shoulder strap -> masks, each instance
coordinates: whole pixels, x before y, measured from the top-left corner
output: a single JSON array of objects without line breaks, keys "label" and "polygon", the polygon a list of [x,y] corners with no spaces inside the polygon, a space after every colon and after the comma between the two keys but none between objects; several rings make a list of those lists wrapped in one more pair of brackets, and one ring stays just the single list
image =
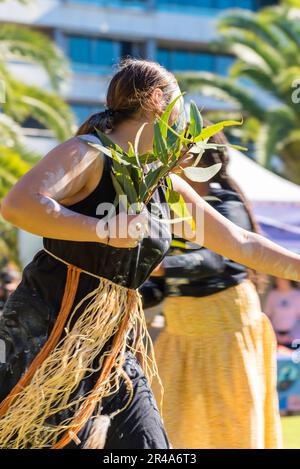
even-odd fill
[{"label": "shoulder strap", "polygon": [[[97,144],[97,143],[102,145],[105,146],[100,139],[100,138],[93,133],[89,133],[91,134],[86,134],[80,135],[80,138],[85,141]],[[104,171],[110,171],[111,169],[111,159],[104,153],[102,153],[104,158]]]}]

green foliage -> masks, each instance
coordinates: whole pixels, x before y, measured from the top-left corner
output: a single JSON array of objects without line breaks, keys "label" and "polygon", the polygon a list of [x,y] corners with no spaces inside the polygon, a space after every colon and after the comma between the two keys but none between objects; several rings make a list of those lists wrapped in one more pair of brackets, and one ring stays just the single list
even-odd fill
[{"label": "green foliage", "polygon": [[194,101],[191,101],[190,111],[191,121],[190,119],[189,129],[189,133],[192,137],[196,138],[197,136],[201,135],[202,128],[203,126],[203,122],[202,117],[197,106],[196,105]]},{"label": "green foliage", "polygon": [[153,194],[157,187],[166,181],[167,185],[166,196],[170,207],[181,220],[189,220],[194,229],[192,219],[181,195],[173,190],[168,176],[185,158],[191,152],[197,155],[192,167],[182,169],[190,180],[202,182],[206,181],[216,174],[222,165],[214,165],[209,168],[202,168],[196,167],[202,155],[207,148],[215,148],[219,145],[206,143],[208,139],[226,126],[238,125],[242,122],[232,121],[226,121],[203,128],[202,117],[196,105],[192,102],[190,107],[189,126],[188,130],[184,129],[181,133],[176,132],[169,124],[170,114],[180,95],[169,105],[159,120],[154,124],[153,152],[146,155],[139,155],[138,146],[144,125],[138,131],[134,144],[129,144],[129,149],[127,153],[110,141],[109,137],[95,128],[100,140],[103,144],[88,143],[93,147],[104,153],[112,159],[112,177],[115,190],[119,196],[126,195],[128,206],[134,204],[139,210],[151,200]]},{"label": "green foliage", "polygon": [[[17,181],[24,174],[30,169],[31,164],[23,159],[20,153],[2,145],[1,138],[0,141],[0,201]],[[2,257],[6,257],[18,263],[17,233],[16,229],[8,223],[3,220],[0,215],[0,261]]]},{"label": "green foliage", "polygon": [[0,216],[0,263],[2,258],[7,258],[17,263],[18,264],[18,257],[17,236],[17,232],[16,228],[11,225],[4,220]]},{"label": "green foliage", "polygon": [[39,32],[24,26],[20,27],[12,24],[2,24],[0,28],[0,33],[1,53],[2,59],[13,58],[16,60],[22,60],[40,65],[46,71],[49,78],[54,89],[58,90],[61,84],[69,74],[67,62],[61,51],[57,47],[47,36]]},{"label": "green foliage", "polygon": [[[51,129],[58,140],[62,141],[71,136],[74,129],[74,117],[69,108],[64,102],[56,93],[61,85],[68,75],[68,69],[67,62],[58,48],[45,36],[37,32],[25,27],[18,27],[14,25],[0,25],[0,79],[5,85],[5,100],[2,106],[4,113],[20,123],[30,116],[35,118],[39,122],[46,128]],[[16,60],[20,60],[40,66],[46,71],[55,93],[42,90],[42,89],[35,86],[31,86],[14,78],[6,65],[11,59]]]},{"label": "green foliage", "polygon": [[30,164],[23,160],[21,156],[16,152],[8,148],[0,146],[0,199],[4,197],[8,190],[16,183],[19,178],[27,172],[30,168]]},{"label": "green foliage", "polygon": [[[67,139],[73,134],[74,126],[74,118],[67,105],[56,93],[69,74],[69,69],[67,61],[60,50],[49,40],[47,36],[24,26],[11,24],[0,24],[0,104],[1,108],[0,119],[0,200],[4,197],[13,184],[39,159],[39,155],[35,154],[32,150],[27,149],[22,127],[21,126],[25,119],[32,117],[46,128],[51,130],[56,138],[60,141]],[[46,72],[53,90],[52,92],[47,92],[35,86],[31,86],[16,78],[8,67],[8,63],[15,60],[37,65]],[[16,230],[0,219],[0,255],[6,255],[15,259],[17,255],[16,238]],[[19,0],[20,3],[29,4],[32,0]],[[6,0],[0,0],[1,4]]]},{"label": "green foliage", "polygon": [[286,6],[291,7],[299,8],[300,10],[300,0],[281,0],[281,3]]},{"label": "green foliage", "polygon": [[207,168],[195,167],[194,166],[188,167],[184,169],[184,173],[191,181],[198,182],[205,182],[212,178],[218,173],[221,168],[222,164],[221,163],[217,163]]}]

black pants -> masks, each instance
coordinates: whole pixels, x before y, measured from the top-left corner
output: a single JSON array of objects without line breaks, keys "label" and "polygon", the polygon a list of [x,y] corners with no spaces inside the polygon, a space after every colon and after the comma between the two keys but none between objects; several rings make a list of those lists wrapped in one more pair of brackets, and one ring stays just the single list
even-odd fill
[{"label": "black pants", "polygon": [[[147,380],[137,360],[131,353],[127,352],[125,362],[123,366],[133,385],[133,397],[128,407],[111,419],[111,423],[108,430],[106,441],[104,449],[169,449],[169,443],[156,402]],[[125,406],[129,398],[129,393],[123,381],[118,392],[108,398],[104,399],[102,403],[102,415],[108,415]],[[74,443],[69,444],[65,449],[81,449],[84,445],[89,434],[93,421],[89,421],[86,425],[83,430],[77,434],[82,443],[78,446]]]}]

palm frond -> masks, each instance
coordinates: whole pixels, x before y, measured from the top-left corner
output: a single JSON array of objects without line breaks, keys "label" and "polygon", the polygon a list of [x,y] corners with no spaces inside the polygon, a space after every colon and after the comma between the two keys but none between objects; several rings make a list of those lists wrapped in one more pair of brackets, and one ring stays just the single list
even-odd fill
[{"label": "palm frond", "polygon": [[18,253],[17,232],[16,228],[9,224],[0,216],[0,258],[7,258],[19,264]]},{"label": "palm frond", "polygon": [[13,119],[6,115],[0,112],[0,146],[5,147],[10,150],[14,152],[19,154],[23,161],[24,161],[30,165],[32,165],[38,161],[41,156],[37,153],[32,151],[27,148],[26,141],[23,135],[23,129]]},{"label": "palm frond", "polygon": [[299,22],[291,19],[281,11],[276,9],[269,9],[271,10],[264,11],[260,14],[265,18],[265,20],[271,23],[274,29],[276,29],[282,33],[299,51],[300,47],[300,35],[299,37],[300,31]]},{"label": "palm frond", "polygon": [[263,69],[244,62],[238,59],[230,68],[230,76],[233,78],[239,78],[243,77],[248,79],[260,87],[262,87],[267,91],[276,97],[277,91],[276,85],[274,83],[273,74],[266,73]]},{"label": "palm frond", "polygon": [[45,127],[52,130],[55,136],[58,140],[62,141],[70,137],[75,130],[75,118],[68,105],[58,96],[51,92],[45,91],[40,88],[23,84],[11,79],[7,85],[6,101],[3,105],[4,111],[21,124],[27,117],[33,117]]},{"label": "palm frond", "polygon": [[256,156],[259,163],[271,169],[271,165],[272,155],[280,153],[280,144],[286,137],[290,133],[291,129],[294,129],[296,124],[295,115],[288,106],[269,111],[264,122],[262,123],[256,144]]},{"label": "palm frond", "polygon": [[275,73],[285,65],[285,60],[277,51],[266,43],[259,41],[252,35],[239,30],[230,30],[226,32],[226,42],[228,43],[227,50],[238,57],[240,60],[244,60],[253,65],[264,69],[266,73]]},{"label": "palm frond", "polygon": [[281,140],[278,145],[279,151],[282,156],[282,160],[284,164],[286,176],[292,181],[299,184],[300,164],[299,154],[300,142],[300,133],[299,129],[300,123],[298,123],[298,128],[295,129],[289,132],[286,137]]},{"label": "palm frond", "polygon": [[67,60],[58,47],[43,34],[25,27],[20,27],[15,25],[5,24],[0,25],[0,57],[4,60],[9,60],[14,59],[26,61],[41,65],[48,75],[53,87],[57,89],[69,74],[69,69]]},{"label": "palm frond", "polygon": [[239,85],[233,80],[229,78],[225,78],[211,73],[201,72],[195,72],[193,73],[181,73],[176,75],[182,89],[188,90],[192,92],[200,92],[206,95],[219,99],[237,106],[241,111],[245,111],[255,115],[258,119],[263,119],[265,112],[264,107],[260,105],[247,89]]},{"label": "palm frond", "polygon": [[8,190],[16,183],[19,178],[23,175],[30,169],[30,165],[22,159],[22,158],[18,153],[13,150],[6,147],[0,147],[0,199],[4,197]]},{"label": "palm frond", "polygon": [[218,30],[222,33],[227,34],[234,28],[242,31],[248,33],[250,32],[258,38],[267,43],[276,50],[281,46],[281,42],[279,37],[274,31],[271,25],[266,22],[263,18],[252,12],[246,10],[242,11],[240,9],[238,13],[231,12],[223,16],[218,24]]}]

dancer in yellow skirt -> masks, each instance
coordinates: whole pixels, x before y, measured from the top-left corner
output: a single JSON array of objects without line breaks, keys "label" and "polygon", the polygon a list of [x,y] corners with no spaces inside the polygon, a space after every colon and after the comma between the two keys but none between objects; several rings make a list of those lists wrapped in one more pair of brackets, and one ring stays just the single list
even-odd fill
[{"label": "dancer in yellow skirt", "polygon": [[[268,318],[262,313],[259,298],[246,268],[206,249],[184,251],[173,249],[172,256],[167,257],[154,275],[165,275],[167,295],[163,307],[166,322],[166,326],[154,344],[160,376],[164,385],[163,418],[170,440],[175,448],[279,448],[281,444],[281,433],[276,385],[276,340]],[[195,184],[194,188],[203,195],[207,194],[218,198],[210,203],[226,217],[247,229],[256,231],[256,225],[247,202],[238,187],[226,172],[228,157],[223,151],[208,150],[201,161],[208,165],[222,161],[222,168],[211,184]],[[218,133],[213,139],[218,143],[226,143],[225,137]],[[257,277],[257,283],[262,283],[262,278]],[[157,397],[159,391],[154,387]]]}]

